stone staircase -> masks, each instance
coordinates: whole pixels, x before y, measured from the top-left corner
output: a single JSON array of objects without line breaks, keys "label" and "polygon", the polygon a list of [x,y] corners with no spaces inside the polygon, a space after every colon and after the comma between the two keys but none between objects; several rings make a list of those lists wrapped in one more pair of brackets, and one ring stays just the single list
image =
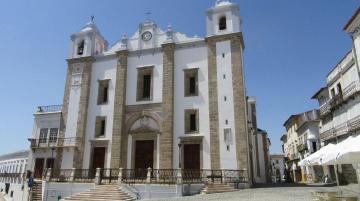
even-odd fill
[{"label": "stone staircase", "polygon": [[62,199],[62,201],[110,201],[108,200],[115,201],[131,201],[136,200],[126,193],[120,190],[118,185],[98,185],[93,189],[91,189],[69,197]]},{"label": "stone staircase", "polygon": [[220,193],[229,192],[238,191],[238,189],[235,189],[235,188],[223,183],[209,183],[202,189],[201,194],[205,194]]},{"label": "stone staircase", "polygon": [[40,181],[35,181],[33,187],[32,186],[31,196],[31,200],[34,201],[42,201],[42,182]]}]

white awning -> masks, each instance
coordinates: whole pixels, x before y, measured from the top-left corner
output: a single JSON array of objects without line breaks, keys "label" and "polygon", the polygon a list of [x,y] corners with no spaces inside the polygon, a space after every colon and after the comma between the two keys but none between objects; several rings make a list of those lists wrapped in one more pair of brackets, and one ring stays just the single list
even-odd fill
[{"label": "white awning", "polygon": [[336,149],[336,145],[333,144],[329,144],[325,146],[321,148],[321,149],[307,157],[301,161],[300,161],[299,165],[302,166],[307,166],[322,165],[322,158],[326,155],[335,151]]},{"label": "white awning", "polygon": [[351,136],[346,139],[338,144],[334,145],[335,144],[329,144],[321,149],[302,160],[299,164],[302,166],[326,165],[343,164],[355,164],[360,163],[360,134],[359,136],[353,137]]}]

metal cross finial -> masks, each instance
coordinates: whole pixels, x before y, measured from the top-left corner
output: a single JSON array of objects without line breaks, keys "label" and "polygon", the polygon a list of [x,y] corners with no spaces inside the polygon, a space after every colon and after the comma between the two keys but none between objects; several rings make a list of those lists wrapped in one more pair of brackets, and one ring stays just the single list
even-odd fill
[{"label": "metal cross finial", "polygon": [[94,17],[95,19],[94,15],[91,15],[91,22],[94,22]]}]

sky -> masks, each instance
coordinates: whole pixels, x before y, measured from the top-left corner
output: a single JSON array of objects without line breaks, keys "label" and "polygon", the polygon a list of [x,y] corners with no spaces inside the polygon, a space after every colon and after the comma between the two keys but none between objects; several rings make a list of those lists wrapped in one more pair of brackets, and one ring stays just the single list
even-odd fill
[{"label": "sky", "polygon": [[[30,143],[26,139],[32,136],[33,116],[37,106],[46,105],[62,104],[69,46],[71,34],[77,32],[89,21],[91,15],[95,15],[95,22],[111,46],[125,33],[131,35],[137,30],[139,23],[147,19],[146,12],[151,11],[150,17],[164,30],[170,23],[174,29],[192,36],[196,35],[204,37],[206,33],[205,10],[214,5],[215,0],[120,0],[99,1],[95,0],[28,0],[2,0],[0,4],[0,135],[0,154],[28,148]],[[245,44],[244,63],[247,94],[257,98],[258,127],[267,131],[271,140],[271,153],[281,153],[280,137],[285,131],[283,123],[292,114],[318,107],[317,101],[311,99],[312,95],[325,84],[326,75],[352,47],[352,40],[342,29],[360,4],[359,0],[239,0],[233,1],[239,3]]]}]

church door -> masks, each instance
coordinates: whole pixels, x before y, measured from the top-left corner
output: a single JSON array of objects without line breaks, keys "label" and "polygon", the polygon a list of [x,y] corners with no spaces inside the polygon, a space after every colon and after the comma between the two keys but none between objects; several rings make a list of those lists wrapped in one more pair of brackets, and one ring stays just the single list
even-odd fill
[{"label": "church door", "polygon": [[135,169],[146,169],[150,167],[153,168],[154,150],[154,141],[152,140],[138,140],[140,141],[136,141],[135,160]]},{"label": "church door", "polygon": [[184,158],[183,156],[184,164],[184,169],[187,170],[199,170],[200,168],[200,144],[184,144]]},{"label": "church door", "polygon": [[93,169],[100,168],[104,168],[105,162],[105,147],[95,147],[93,153],[92,167]]}]

